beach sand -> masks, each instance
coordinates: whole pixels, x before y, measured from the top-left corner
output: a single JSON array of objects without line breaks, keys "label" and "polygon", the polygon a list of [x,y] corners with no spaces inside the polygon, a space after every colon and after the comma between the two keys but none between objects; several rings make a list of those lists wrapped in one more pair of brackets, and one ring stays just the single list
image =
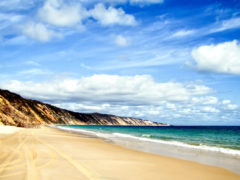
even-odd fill
[{"label": "beach sand", "polygon": [[116,180],[142,180],[140,179],[148,180],[174,179],[207,180],[222,180],[220,179],[231,180],[236,179],[240,180],[240,176],[234,173],[224,169],[175,158],[146,153],[128,149],[112,144],[102,141],[104,140],[88,137],[82,135],[65,132],[48,127],[44,127],[36,129],[26,129],[2,126],[0,128],[0,180],[20,180],[24,179],[31,180],[53,180],[51,179],[61,180],[88,179],[93,180],[97,179]]}]

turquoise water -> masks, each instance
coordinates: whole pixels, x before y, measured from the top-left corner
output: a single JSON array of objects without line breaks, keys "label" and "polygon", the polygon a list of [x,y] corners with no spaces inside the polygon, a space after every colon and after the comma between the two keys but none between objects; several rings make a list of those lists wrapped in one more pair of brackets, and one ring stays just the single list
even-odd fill
[{"label": "turquoise water", "polygon": [[155,143],[162,143],[181,146],[206,150],[218,151],[231,154],[235,154],[240,155],[240,126],[178,126],[160,127],[138,126],[108,126],[76,125],[59,125],[58,127],[79,132],[95,135],[100,137],[109,138],[119,138],[132,139],[140,141],[147,141]]}]

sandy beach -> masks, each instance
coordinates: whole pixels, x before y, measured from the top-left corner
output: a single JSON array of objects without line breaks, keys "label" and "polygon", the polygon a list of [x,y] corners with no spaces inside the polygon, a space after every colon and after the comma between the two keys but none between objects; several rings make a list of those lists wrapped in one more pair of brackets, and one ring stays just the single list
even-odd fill
[{"label": "sandy beach", "polygon": [[126,179],[184,179],[219,180],[224,179],[228,180],[235,179],[240,179],[239,175],[224,169],[175,158],[146,153],[128,149],[112,144],[105,142],[100,139],[92,138],[82,135],[65,132],[48,127],[44,127],[36,129],[26,129],[4,126],[0,126],[0,133],[0,180],[16,180],[25,179],[29,180],[52,179],[62,180],[87,179],[117,179],[121,180]]}]

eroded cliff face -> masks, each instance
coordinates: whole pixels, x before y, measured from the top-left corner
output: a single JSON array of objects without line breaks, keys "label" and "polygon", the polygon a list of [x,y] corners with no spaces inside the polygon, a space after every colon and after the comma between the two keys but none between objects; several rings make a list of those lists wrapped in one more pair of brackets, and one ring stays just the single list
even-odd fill
[{"label": "eroded cliff face", "polygon": [[42,103],[38,101],[23,98],[19,95],[10,92],[6,90],[0,90],[0,124],[16,126],[23,127],[31,127],[38,126],[44,124],[65,124],[88,125],[144,125],[159,126],[164,124],[133,118],[121,117],[110,115],[95,113],[78,113],[66,110],[47,104]]}]

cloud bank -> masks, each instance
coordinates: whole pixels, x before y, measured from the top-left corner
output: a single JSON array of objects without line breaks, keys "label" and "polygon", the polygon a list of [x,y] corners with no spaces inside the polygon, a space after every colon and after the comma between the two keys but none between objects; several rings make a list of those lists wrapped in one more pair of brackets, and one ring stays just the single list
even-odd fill
[{"label": "cloud bank", "polygon": [[12,81],[0,84],[0,87],[19,93],[25,97],[32,98],[44,101],[66,109],[82,112],[97,112],[114,114],[124,116],[130,116],[162,121],[160,119],[168,120],[180,118],[191,119],[198,117],[204,121],[211,117],[220,117],[223,112],[226,117],[230,114],[232,115],[238,112],[238,106],[232,103],[228,100],[221,100],[211,95],[213,91],[212,89],[204,85],[193,83],[165,82],[156,82],[150,75],[122,76],[101,74],[103,75],[95,75],[78,79],[68,79],[48,81],[38,83],[34,82]]},{"label": "cloud bank", "polygon": [[161,104],[162,101],[185,101],[196,95],[202,95],[210,93],[212,90],[204,85],[192,84],[185,84],[174,82],[158,83],[153,80],[151,76],[147,75],[126,76],[110,75],[94,75],[89,77],[85,77],[80,79],[72,79],[56,80],[52,82],[47,81],[42,83],[30,82],[12,81],[4,85],[4,87],[14,91],[14,92],[18,92],[28,97],[43,98],[41,99],[49,100],[73,102],[77,101],[81,102],[85,101],[98,102],[109,102],[115,104],[129,104],[136,105],[157,104]]}]

